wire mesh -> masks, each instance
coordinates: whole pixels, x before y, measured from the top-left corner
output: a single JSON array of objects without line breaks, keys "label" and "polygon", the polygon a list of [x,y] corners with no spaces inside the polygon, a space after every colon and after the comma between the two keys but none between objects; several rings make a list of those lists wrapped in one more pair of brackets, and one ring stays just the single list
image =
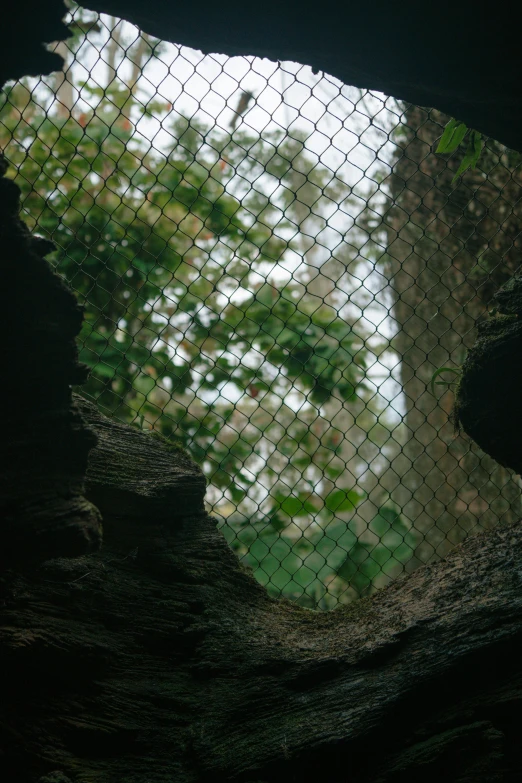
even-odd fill
[{"label": "wire mesh", "polygon": [[65,57],[63,73],[11,84],[5,91],[0,116],[0,141],[23,196],[24,217],[32,229],[56,243],[55,264],[86,306],[79,357],[93,369],[81,392],[104,412],[180,442],[201,465],[208,479],[207,503],[232,548],[273,596],[283,595],[310,607],[326,609],[368,594],[421,564],[441,557],[471,533],[519,517],[520,481],[451,427],[452,387],[430,393],[430,380],[438,367],[459,367],[496,288],[515,272],[520,244],[519,156],[490,139],[476,169],[452,182],[463,153],[441,156],[433,151],[448,119],[436,111],[402,104],[381,94],[357,90],[299,64],[209,55],[154,40],[127,23],[70,6],[72,39],[52,46]]}]

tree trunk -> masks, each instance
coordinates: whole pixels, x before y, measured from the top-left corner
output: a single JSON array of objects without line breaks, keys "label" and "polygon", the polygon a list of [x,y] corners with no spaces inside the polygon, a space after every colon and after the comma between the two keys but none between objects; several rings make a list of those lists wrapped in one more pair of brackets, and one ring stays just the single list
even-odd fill
[{"label": "tree trunk", "polygon": [[71,52],[67,43],[62,41],[56,44],[54,51],[63,58],[63,68],[54,76],[54,89],[55,99],[57,103],[57,115],[66,119],[70,118],[76,101],[74,87],[72,77],[69,73],[72,64],[70,56]]},{"label": "tree trunk", "polygon": [[332,612],[314,613],[284,600],[274,601],[241,567],[203,508],[204,477],[181,450],[156,436],[104,418],[91,404],[79,398],[80,411],[98,436],[98,445],[91,453],[87,478],[88,495],[104,515],[105,543],[103,552],[74,559],[53,559],[34,570],[10,575],[0,627],[1,670],[9,673],[2,705],[4,744],[0,767],[5,779],[28,783],[56,769],[74,781],[150,783],[229,780],[244,781],[416,781],[420,780],[479,781],[515,780],[522,772],[522,756],[518,739],[520,728],[522,617],[521,569],[522,525],[507,526],[469,540],[439,565],[422,568],[372,597]]},{"label": "tree trunk", "polygon": [[[451,184],[462,155],[447,156],[435,155],[436,144],[448,119],[439,112],[409,106],[404,113],[393,171],[389,181],[390,201],[384,220],[387,234],[387,277],[391,280],[392,312],[398,328],[392,344],[401,359],[400,376],[406,408],[404,446],[393,466],[401,481],[392,495],[423,538],[409,567],[444,555],[473,531],[517,519],[520,512],[520,480],[491,459],[464,435],[456,436],[450,419],[454,394],[439,385],[436,400],[429,387],[434,372],[441,367],[459,367],[476,337],[476,323],[485,317],[495,289],[512,275],[520,263],[520,173],[509,150],[490,140],[478,165],[488,173],[486,178],[481,170],[469,171],[457,183]],[[456,376],[447,374],[442,380],[456,380]]]},{"label": "tree trunk", "polygon": [[106,46],[107,79],[106,81],[107,87],[110,87],[117,74],[117,69],[118,65],[116,61],[119,56],[124,50],[120,42],[123,23],[115,17],[111,17],[109,24],[110,33],[108,42]]}]

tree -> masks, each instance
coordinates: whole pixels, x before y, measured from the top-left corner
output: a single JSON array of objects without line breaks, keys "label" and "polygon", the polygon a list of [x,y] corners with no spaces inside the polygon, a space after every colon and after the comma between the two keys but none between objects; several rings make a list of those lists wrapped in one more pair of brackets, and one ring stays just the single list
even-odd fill
[{"label": "tree", "polygon": [[397,145],[393,172],[388,179],[389,200],[382,224],[387,234],[387,250],[381,261],[387,270],[394,299],[392,311],[398,327],[392,343],[401,359],[400,370],[407,408],[405,423],[408,435],[404,445],[401,484],[394,495],[398,505],[423,536],[409,567],[443,556],[472,531],[489,528],[500,520],[505,522],[519,518],[520,482],[513,474],[498,465],[463,435],[455,436],[452,420],[453,395],[449,389],[435,399],[429,388],[432,375],[440,366],[460,367],[476,336],[476,323],[486,316],[494,290],[511,276],[519,265],[520,217],[517,204],[520,185],[519,155],[489,139],[477,168],[452,182],[463,155],[460,149],[448,159],[433,153],[448,118],[440,113],[408,105],[395,135]]}]

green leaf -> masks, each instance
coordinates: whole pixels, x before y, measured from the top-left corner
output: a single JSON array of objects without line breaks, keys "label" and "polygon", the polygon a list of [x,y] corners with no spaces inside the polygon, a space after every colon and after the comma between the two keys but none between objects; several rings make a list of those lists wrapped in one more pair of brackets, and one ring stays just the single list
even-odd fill
[{"label": "green leaf", "polygon": [[337,466],[330,465],[326,465],[325,472],[328,477],[329,478],[334,481],[346,470],[346,467],[344,464]]},{"label": "green leaf", "polygon": [[[270,521],[269,526],[278,533],[285,529],[287,523],[282,519],[276,515],[271,517]],[[267,533],[272,532],[265,528]]]},{"label": "green leaf", "polygon": [[448,122],[445,128],[436,150],[437,153],[450,153],[457,149],[463,140],[468,128],[464,123],[459,123],[457,120],[453,119]]},{"label": "green leaf", "polygon": [[102,362],[98,362],[93,369],[93,373],[99,376],[112,379],[115,375],[115,369]]},{"label": "green leaf", "polygon": [[304,513],[303,505],[298,498],[291,496],[284,500],[281,504],[281,511],[282,511],[292,517],[305,514]]},{"label": "green leaf", "polygon": [[392,530],[399,536],[399,543],[402,543],[408,532],[408,528],[405,524],[396,510],[389,507],[381,507],[377,515],[373,518],[369,524],[369,529],[381,539]]},{"label": "green leaf", "polygon": [[350,582],[363,564],[368,560],[368,554],[371,547],[363,542],[357,541],[348,553],[340,566],[337,570],[337,575],[346,581]]},{"label": "green leaf", "polygon": [[231,498],[233,502],[237,504],[241,502],[244,498],[246,494],[246,491],[231,484],[230,490]]},{"label": "green leaf", "polygon": [[340,513],[353,510],[358,505],[362,499],[362,496],[354,490],[347,491],[338,489],[329,494],[325,501],[325,507],[329,510],[335,513]]},{"label": "green leaf", "polygon": [[461,374],[461,368],[444,367],[439,368],[433,373],[430,384],[430,388],[434,397],[435,395],[435,385],[450,385],[456,381],[447,382],[445,381],[440,381],[436,382],[436,378],[444,372],[451,372],[457,375]]},{"label": "green leaf", "polygon": [[456,119],[450,119],[450,120],[445,127],[443,134],[439,142],[436,152],[440,153],[445,151],[448,143],[450,142],[453,134],[456,128],[459,123]]},{"label": "green leaf", "polygon": [[476,131],[472,131],[464,157],[457,171],[452,180],[453,185],[459,177],[467,170],[475,167],[480,157],[482,151],[483,145],[481,134]]}]

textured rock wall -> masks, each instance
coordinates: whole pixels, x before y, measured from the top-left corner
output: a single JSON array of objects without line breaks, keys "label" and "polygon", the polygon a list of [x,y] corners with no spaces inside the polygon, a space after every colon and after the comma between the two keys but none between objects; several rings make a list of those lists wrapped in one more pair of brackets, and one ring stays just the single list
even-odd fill
[{"label": "textured rock wall", "polygon": [[31,236],[19,217],[19,188],[5,176],[5,165],[0,157],[0,274],[2,281],[2,296],[3,374],[0,386],[0,406],[4,416],[2,425],[4,468],[0,474],[0,564],[24,563],[56,555],[78,555],[97,547],[101,539],[101,525],[98,510],[82,496],[88,453],[95,441],[92,431],[84,425],[76,408],[71,405],[71,384],[83,382],[86,369],[78,364],[75,338],[81,327],[82,311],[72,293],[44,259],[53,247],[50,242]]},{"label": "textured rock wall", "polygon": [[78,558],[55,557],[31,569],[10,571],[0,610],[0,670],[3,675],[0,709],[0,780],[33,783],[55,771],[74,783],[188,783],[199,781],[315,782],[402,783],[439,780],[474,783],[519,780],[522,770],[520,745],[522,681],[519,665],[522,641],[522,528],[519,524],[471,539],[439,565],[423,568],[371,597],[334,612],[316,613],[283,600],[273,601],[247,572],[243,571],[203,506],[205,478],[180,449],[147,433],[106,419],[91,404],[79,401],[82,415],[99,440],[90,457],[86,483],[87,496],[98,503],[104,519],[104,549]]}]

